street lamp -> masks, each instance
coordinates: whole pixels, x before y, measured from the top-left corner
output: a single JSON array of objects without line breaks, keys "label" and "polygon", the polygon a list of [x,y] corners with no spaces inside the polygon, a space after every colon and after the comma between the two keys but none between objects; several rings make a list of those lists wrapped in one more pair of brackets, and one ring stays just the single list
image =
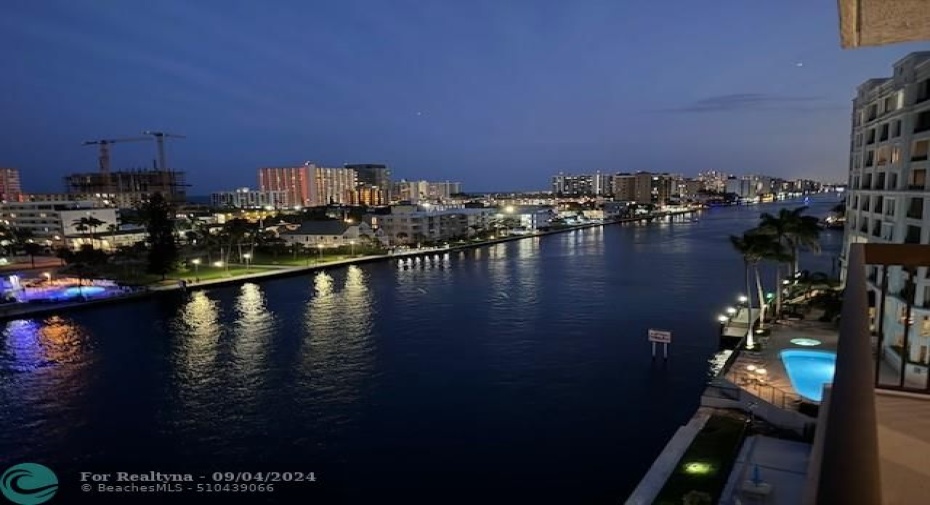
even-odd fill
[{"label": "street lamp", "polygon": [[253,256],[249,253],[245,253],[242,255],[245,260],[246,260],[247,270],[248,271],[250,270],[250,266],[251,262],[250,261],[252,257]]},{"label": "street lamp", "polygon": [[351,256],[354,257],[355,255],[355,240],[350,240],[351,252]]},{"label": "street lamp", "polygon": [[731,316],[737,313],[737,309],[733,307],[728,307],[726,310],[727,314],[731,315]]},{"label": "street lamp", "polygon": [[729,319],[727,316],[723,315],[719,315],[718,317],[718,321],[721,323],[726,323]]},{"label": "street lamp", "polygon": [[748,301],[748,297],[744,295],[740,295],[737,300],[741,303],[745,303]]},{"label": "street lamp", "polygon": [[195,269],[195,277],[198,276],[199,272],[199,266],[201,262],[200,258],[196,258],[191,260],[191,263],[194,265]]},{"label": "street lamp", "polygon": [[217,261],[213,263],[213,267],[214,266],[218,268],[224,267],[222,266],[224,265],[223,261]]},{"label": "street lamp", "polygon": [[319,261],[322,262],[322,253],[324,245],[322,243],[318,243],[317,245],[319,254]]},{"label": "street lamp", "polygon": [[44,272],[42,275],[46,277],[47,282],[51,282],[52,277],[51,273],[47,272]]}]

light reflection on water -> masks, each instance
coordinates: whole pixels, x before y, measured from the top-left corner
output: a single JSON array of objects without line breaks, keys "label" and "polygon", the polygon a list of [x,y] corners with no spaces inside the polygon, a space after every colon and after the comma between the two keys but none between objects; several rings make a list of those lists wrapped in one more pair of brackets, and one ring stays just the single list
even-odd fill
[{"label": "light reflection on water", "polygon": [[304,334],[301,345],[300,369],[302,376],[302,385],[314,394],[295,398],[298,404],[317,402],[343,404],[351,403],[360,397],[363,384],[370,376],[374,352],[374,346],[371,338],[372,316],[371,298],[365,274],[358,266],[350,266],[347,270],[343,290],[337,290],[334,279],[327,272],[319,272],[313,279],[315,293],[307,306],[305,314]]},{"label": "light reflection on water", "polygon": [[[0,447],[7,447],[4,459],[17,460],[21,451],[33,454],[51,450],[68,440],[73,430],[86,420],[79,414],[92,377],[91,370],[95,362],[89,333],[69,318],[51,316],[45,319],[14,320],[6,323],[2,331],[3,340],[0,346],[0,370],[4,371],[0,388],[0,414],[5,422],[20,429],[33,430],[43,434],[40,446],[18,443],[15,434],[0,430]],[[29,409],[13,408],[28,405]]]},{"label": "light reflection on water", "polygon": [[233,363],[236,370],[236,374],[243,382],[242,387],[254,393],[261,387],[261,382],[271,338],[275,330],[275,321],[273,313],[267,309],[264,296],[259,285],[248,283],[242,286],[236,304],[237,317],[235,323],[233,354],[234,358]]}]

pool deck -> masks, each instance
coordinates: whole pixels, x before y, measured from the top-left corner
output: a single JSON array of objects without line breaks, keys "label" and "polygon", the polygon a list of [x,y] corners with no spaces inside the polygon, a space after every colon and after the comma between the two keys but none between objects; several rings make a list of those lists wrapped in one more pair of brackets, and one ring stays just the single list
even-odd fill
[{"label": "pool deck", "polygon": [[[765,399],[772,398],[775,404],[783,408],[795,408],[801,399],[794,390],[780,355],[781,350],[792,349],[827,351],[835,351],[839,335],[837,327],[831,323],[820,322],[816,319],[819,315],[812,311],[811,317],[803,320],[784,320],[766,326],[771,330],[770,335],[759,337],[757,349],[753,351],[740,350],[726,373],[726,378],[735,384]],[[819,346],[801,346],[793,344],[789,341],[799,338],[809,338],[821,341]],[[763,368],[767,371],[764,377],[748,370],[750,366]]]}]

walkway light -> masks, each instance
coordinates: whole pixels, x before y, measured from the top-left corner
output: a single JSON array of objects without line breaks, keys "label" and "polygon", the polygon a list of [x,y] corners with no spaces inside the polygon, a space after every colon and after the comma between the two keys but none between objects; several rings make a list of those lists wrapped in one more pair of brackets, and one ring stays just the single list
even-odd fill
[{"label": "walkway light", "polygon": [[748,301],[748,297],[744,295],[740,295],[737,300],[741,303],[745,303]]},{"label": "walkway light", "polygon": [[726,310],[727,314],[732,315],[736,314],[737,313],[737,309],[733,307],[728,307]]},{"label": "walkway light", "polygon": [[721,323],[726,323],[729,319],[727,316],[723,315],[719,315],[718,317],[718,321]]}]

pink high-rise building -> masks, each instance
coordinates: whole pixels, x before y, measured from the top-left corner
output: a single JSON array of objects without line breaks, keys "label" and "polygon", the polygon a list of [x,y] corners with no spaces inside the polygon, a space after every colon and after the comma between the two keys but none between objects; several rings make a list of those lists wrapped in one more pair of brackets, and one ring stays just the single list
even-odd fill
[{"label": "pink high-rise building", "polygon": [[284,193],[286,205],[290,207],[315,205],[311,198],[311,183],[317,167],[309,161],[302,166],[292,167],[268,167],[259,169],[259,191],[279,191]]},{"label": "pink high-rise building", "polygon": [[21,201],[22,195],[22,190],[20,176],[17,169],[9,168],[0,168],[0,201],[12,201],[17,202]]}]

